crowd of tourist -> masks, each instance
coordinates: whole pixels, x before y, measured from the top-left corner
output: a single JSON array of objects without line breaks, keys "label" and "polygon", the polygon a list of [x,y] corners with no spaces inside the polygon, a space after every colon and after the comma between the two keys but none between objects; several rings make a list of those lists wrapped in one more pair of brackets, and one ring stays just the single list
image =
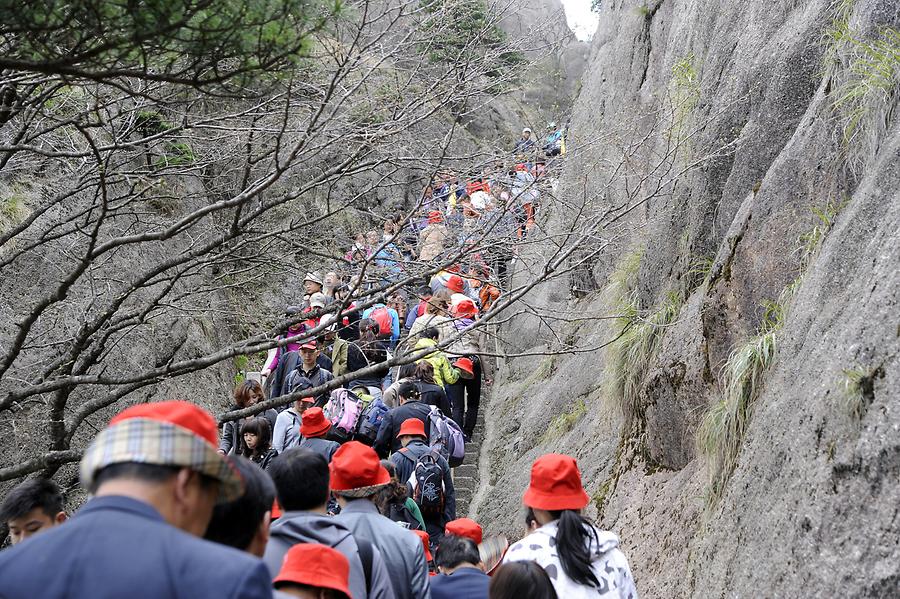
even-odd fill
[{"label": "crowd of tourist", "polygon": [[[212,597],[469,598],[637,597],[630,571],[615,534],[595,528],[581,513],[589,503],[575,459],[553,453],[536,458],[523,499],[528,536],[510,546],[504,537],[485,536],[479,523],[458,515],[453,471],[465,460],[465,445],[475,437],[483,382],[491,377],[490,340],[479,320],[502,296],[516,243],[533,229],[541,192],[542,164],[524,159],[509,168],[486,169],[468,180],[443,171],[425,188],[419,210],[386,218],[381,235],[373,231],[358,234],[343,259],[324,275],[314,269],[304,276],[304,294],[284,311],[286,326],[256,377],[245,380],[235,388],[233,409],[251,408],[265,399],[293,395],[295,402],[218,425],[200,406],[180,400],[136,405],[117,414],[89,445],[80,464],[80,481],[91,497],[72,517],[67,517],[61,492],[51,480],[35,479],[21,483],[3,499],[0,514],[14,547],[0,552],[0,596],[7,599]],[[527,128],[515,151],[532,156],[535,144]],[[543,152],[551,156],[565,141],[551,130]],[[336,377],[347,377],[341,387],[315,394]],[[392,357],[413,356],[397,369],[387,367]],[[485,230],[498,231],[489,246],[478,241]],[[377,289],[410,288],[415,291],[377,295]],[[424,279],[411,268],[433,265]]]}]

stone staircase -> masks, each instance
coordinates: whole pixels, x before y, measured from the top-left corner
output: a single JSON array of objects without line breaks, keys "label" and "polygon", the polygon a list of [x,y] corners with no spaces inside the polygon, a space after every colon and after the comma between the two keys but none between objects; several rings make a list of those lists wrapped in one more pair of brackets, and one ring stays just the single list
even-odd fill
[{"label": "stone staircase", "polygon": [[479,460],[481,445],[485,436],[484,412],[486,405],[486,394],[484,389],[478,418],[471,442],[467,443],[464,463],[453,470],[454,487],[456,492],[457,512],[457,517],[463,517],[468,515],[469,506],[479,484]]}]

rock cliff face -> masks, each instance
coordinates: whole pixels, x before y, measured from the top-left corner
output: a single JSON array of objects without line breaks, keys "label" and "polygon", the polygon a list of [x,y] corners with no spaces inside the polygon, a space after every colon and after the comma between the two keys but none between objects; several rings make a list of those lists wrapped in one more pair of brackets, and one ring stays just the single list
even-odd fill
[{"label": "rock cliff face", "polygon": [[[537,288],[529,304],[585,317],[555,326],[531,316],[517,316],[506,331],[507,351],[551,354],[505,360],[490,404],[480,465],[482,490],[473,500],[472,513],[494,531],[516,536],[523,530],[520,501],[534,457],[553,450],[577,456],[593,501],[587,513],[620,536],[643,597],[889,597],[900,588],[897,506],[900,495],[900,416],[895,399],[900,388],[900,192],[900,118],[900,5],[891,0],[824,1],[614,0],[602,2],[601,20],[574,112],[569,155],[559,187],[563,200],[593,190],[589,200],[597,212],[616,206],[630,207],[602,242],[610,244],[596,265]],[[564,203],[548,205],[540,226],[553,231]],[[560,340],[573,340],[584,351],[559,354]],[[524,259],[516,276],[529,277]]]}]

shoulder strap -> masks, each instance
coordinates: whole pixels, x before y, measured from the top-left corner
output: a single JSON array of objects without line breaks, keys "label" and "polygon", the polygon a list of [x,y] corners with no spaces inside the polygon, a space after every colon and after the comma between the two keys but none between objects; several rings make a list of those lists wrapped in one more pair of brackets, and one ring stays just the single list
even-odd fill
[{"label": "shoulder strap", "polygon": [[367,595],[371,594],[373,563],[374,553],[372,544],[368,540],[361,537],[355,537],[357,543],[359,556],[362,563],[366,586]]},{"label": "shoulder strap", "polygon": [[401,454],[402,455],[414,463],[418,462],[417,461],[417,459],[411,456],[409,451],[408,448],[403,448],[399,449],[397,453]]}]

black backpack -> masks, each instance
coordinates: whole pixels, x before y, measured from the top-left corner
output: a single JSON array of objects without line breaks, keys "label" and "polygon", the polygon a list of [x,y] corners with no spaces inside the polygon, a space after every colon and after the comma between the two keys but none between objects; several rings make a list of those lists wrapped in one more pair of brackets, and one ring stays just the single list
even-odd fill
[{"label": "black backpack", "polygon": [[404,503],[391,503],[389,507],[389,512],[388,517],[398,525],[409,530],[421,530],[421,525],[407,505]]},{"label": "black backpack", "polygon": [[[408,482],[412,489],[411,497],[416,502],[424,516],[437,516],[443,513],[445,502],[445,491],[443,482],[444,472],[438,460],[438,452],[432,449],[420,456],[416,461]],[[405,448],[401,451],[409,460],[413,459]]]}]

